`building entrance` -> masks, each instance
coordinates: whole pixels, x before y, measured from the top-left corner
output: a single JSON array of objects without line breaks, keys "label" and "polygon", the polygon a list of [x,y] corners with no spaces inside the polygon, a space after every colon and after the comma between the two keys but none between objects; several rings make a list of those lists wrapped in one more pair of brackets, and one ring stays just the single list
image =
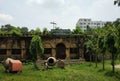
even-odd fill
[{"label": "building entrance", "polygon": [[66,57],[66,48],[64,44],[60,43],[56,45],[56,58],[59,59],[65,59]]}]

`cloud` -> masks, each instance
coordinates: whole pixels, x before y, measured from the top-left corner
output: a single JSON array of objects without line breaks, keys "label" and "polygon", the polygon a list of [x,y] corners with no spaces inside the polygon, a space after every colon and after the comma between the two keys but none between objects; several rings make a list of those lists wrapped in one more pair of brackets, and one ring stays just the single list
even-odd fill
[{"label": "cloud", "polygon": [[65,0],[27,0],[27,4],[41,7],[49,9],[61,8],[60,7],[64,6],[65,2]]},{"label": "cloud", "polygon": [[0,14],[0,23],[2,24],[9,23],[15,19],[10,15],[1,13]]},{"label": "cloud", "polygon": [[120,17],[119,12],[119,7],[115,7],[113,2],[115,1],[110,0],[112,1],[108,0],[103,0],[105,1],[100,0],[96,1],[98,0],[94,1],[92,5],[90,5],[92,6],[88,8],[88,12],[89,12],[88,16],[93,19],[97,20],[108,21],[110,20],[111,21],[115,20],[117,17]]},{"label": "cloud", "polygon": [[[6,16],[8,14],[3,14],[6,13],[10,13],[10,17],[7,16],[7,18],[0,17],[0,23],[6,22],[7,23],[13,24],[19,26],[26,26],[30,28],[30,29],[34,29],[36,27],[48,27],[50,30],[52,27],[52,26],[49,22],[53,21],[57,23],[57,27],[58,26],[62,28],[68,28],[72,29],[76,27],[75,26],[79,18],[90,18],[93,20],[110,21],[114,20],[119,17],[120,17],[119,12],[120,14],[120,9],[118,6],[114,6],[113,4],[114,0],[17,0],[13,1],[9,0],[0,0],[0,12],[4,12],[5,13],[1,14]],[[14,15],[14,18],[12,17]],[[15,20],[13,19],[15,18]]]}]

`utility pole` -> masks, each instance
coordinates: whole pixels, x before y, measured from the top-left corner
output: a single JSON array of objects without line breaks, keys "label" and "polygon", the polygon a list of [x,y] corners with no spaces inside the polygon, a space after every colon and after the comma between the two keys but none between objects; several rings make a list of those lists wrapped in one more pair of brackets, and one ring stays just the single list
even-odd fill
[{"label": "utility pole", "polygon": [[57,25],[54,21],[49,23],[52,24],[53,24],[53,29],[55,29],[55,25]]}]

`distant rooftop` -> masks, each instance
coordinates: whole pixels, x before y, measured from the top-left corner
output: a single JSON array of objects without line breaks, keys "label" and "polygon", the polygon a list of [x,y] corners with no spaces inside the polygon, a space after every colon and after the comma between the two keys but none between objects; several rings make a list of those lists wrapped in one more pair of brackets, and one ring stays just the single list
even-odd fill
[{"label": "distant rooftop", "polygon": [[51,33],[55,35],[69,35],[71,31],[70,29],[51,29]]}]

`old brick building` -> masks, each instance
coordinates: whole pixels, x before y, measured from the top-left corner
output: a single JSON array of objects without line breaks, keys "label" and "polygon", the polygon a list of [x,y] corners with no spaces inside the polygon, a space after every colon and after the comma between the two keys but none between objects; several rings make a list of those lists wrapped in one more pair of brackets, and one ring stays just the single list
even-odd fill
[{"label": "old brick building", "polygon": [[[58,59],[58,58],[63,59],[76,59],[83,58],[84,60],[84,51],[85,37],[82,35],[56,35],[50,34],[52,35],[41,35],[41,37],[44,49],[44,59],[46,59],[50,56],[52,56]],[[30,42],[32,38],[32,35],[26,34],[21,36],[4,35],[0,35],[0,58],[1,60],[7,57],[11,56],[15,58],[21,59],[25,59],[28,58],[29,54],[30,54],[29,51]]]}]

